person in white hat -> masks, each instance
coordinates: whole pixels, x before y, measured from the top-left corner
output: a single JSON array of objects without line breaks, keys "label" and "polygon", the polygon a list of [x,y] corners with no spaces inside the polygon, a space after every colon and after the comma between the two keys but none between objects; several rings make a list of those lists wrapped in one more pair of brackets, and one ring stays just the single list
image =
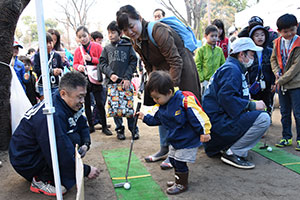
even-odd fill
[{"label": "person in white hat", "polygon": [[229,56],[224,65],[221,66],[210,79],[208,87],[203,96],[203,108],[209,117],[212,125],[211,134],[211,140],[204,145],[207,156],[213,156],[221,153],[221,160],[226,163],[235,167],[243,169],[251,169],[256,166],[247,160],[248,152],[262,137],[270,125],[270,116],[264,111],[266,107],[263,101],[252,101],[250,98],[248,84],[245,75],[246,70],[253,63],[255,51],[262,51],[261,47],[256,46],[250,38],[237,38],[232,44]]}]

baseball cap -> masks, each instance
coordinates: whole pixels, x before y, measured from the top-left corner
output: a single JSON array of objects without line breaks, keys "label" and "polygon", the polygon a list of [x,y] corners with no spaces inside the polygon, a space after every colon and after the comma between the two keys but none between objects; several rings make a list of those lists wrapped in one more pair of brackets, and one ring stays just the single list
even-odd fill
[{"label": "baseball cap", "polygon": [[248,37],[241,37],[243,38],[237,38],[231,45],[231,47],[230,54],[240,53],[239,52],[250,50],[253,51],[261,51],[264,49],[261,47],[256,46],[252,39],[251,39]]},{"label": "baseball cap", "polygon": [[14,41],[13,47],[19,47],[23,49],[23,46],[21,45],[16,41]]}]

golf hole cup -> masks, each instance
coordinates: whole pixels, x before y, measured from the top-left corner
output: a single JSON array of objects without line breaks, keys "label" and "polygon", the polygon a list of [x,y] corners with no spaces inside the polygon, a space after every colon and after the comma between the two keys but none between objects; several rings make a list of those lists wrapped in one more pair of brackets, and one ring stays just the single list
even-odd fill
[{"label": "golf hole cup", "polygon": [[126,182],[123,187],[127,190],[129,190],[131,186],[130,187],[130,183]]}]

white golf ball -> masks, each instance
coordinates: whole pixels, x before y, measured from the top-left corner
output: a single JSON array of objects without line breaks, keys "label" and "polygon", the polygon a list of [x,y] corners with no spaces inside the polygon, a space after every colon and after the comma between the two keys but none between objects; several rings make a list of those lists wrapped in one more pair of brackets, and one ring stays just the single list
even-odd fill
[{"label": "white golf ball", "polygon": [[272,152],[272,147],[268,147],[267,150],[268,152]]},{"label": "white golf ball", "polygon": [[130,189],[131,185],[130,187],[130,183],[126,182],[123,187],[127,190]]}]

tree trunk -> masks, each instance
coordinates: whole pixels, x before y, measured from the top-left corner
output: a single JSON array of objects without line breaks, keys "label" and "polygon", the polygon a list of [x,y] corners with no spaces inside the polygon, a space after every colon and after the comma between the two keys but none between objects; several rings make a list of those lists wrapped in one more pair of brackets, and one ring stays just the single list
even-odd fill
[{"label": "tree trunk", "polygon": [[0,61],[3,64],[0,64],[0,128],[0,150],[7,150],[11,136],[11,120],[10,97],[10,91],[11,79],[12,75],[10,69],[4,63],[9,64],[12,56],[12,49],[14,38],[14,34],[19,16],[31,0],[0,0],[0,44],[1,48]]}]

